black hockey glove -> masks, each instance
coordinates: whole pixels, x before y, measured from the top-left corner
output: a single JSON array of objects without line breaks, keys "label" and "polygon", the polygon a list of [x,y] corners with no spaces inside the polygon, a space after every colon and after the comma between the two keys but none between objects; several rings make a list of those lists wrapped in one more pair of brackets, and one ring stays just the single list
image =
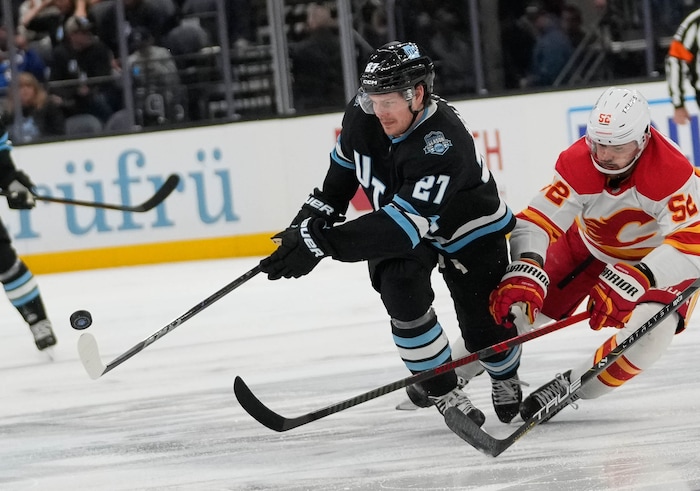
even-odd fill
[{"label": "black hockey glove", "polygon": [[325,255],[330,254],[330,248],[328,243],[323,237],[324,219],[308,217],[296,227],[290,227],[274,236],[273,240],[279,244],[278,249],[268,257],[260,262],[261,270],[268,274],[268,279],[275,280],[282,278],[298,278],[311,272]]},{"label": "black hockey glove", "polygon": [[16,171],[12,181],[7,185],[6,190],[8,192],[7,201],[10,208],[15,209],[32,209],[35,205],[35,201],[31,190],[34,186],[30,178],[23,171]]},{"label": "black hockey glove", "polygon": [[310,194],[306,201],[296,216],[291,222],[290,227],[297,227],[305,219],[311,217],[318,218],[322,218],[329,227],[336,223],[342,222],[346,219],[336,208],[328,203],[320,190],[317,187],[312,194]]}]

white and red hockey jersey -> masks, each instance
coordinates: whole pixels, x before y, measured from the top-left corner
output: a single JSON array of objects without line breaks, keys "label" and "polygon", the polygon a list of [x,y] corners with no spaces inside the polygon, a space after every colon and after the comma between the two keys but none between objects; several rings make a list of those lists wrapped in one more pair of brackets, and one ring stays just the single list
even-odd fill
[{"label": "white and red hockey jersey", "polygon": [[576,222],[583,241],[593,256],[607,263],[626,262],[634,264],[643,260],[653,273],[658,287],[674,285],[687,279],[700,277],[700,178],[697,171],[674,143],[652,128],[652,136],[648,145],[641,155],[631,176],[615,187],[613,176],[605,176],[593,166],[588,146],[583,137],[560,154],[555,167],[555,174],[552,183],[540,191],[525,210],[517,215],[518,221],[510,239],[512,255],[516,259],[522,252],[534,252],[544,257],[550,242],[556,240]]}]

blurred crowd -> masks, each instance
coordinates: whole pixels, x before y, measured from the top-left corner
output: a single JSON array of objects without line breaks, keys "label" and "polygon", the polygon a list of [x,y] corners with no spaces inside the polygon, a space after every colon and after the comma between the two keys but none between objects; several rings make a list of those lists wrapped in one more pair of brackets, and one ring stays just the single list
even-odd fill
[{"label": "blurred crowd", "polygon": [[[265,0],[123,0],[124,27],[120,28],[117,0],[14,0],[10,33],[6,14],[0,29],[0,95],[3,101],[3,117],[18,143],[65,135],[99,134],[105,131],[128,131],[134,127],[205,122],[213,119],[213,99],[228,90],[258,92],[257,96],[235,101],[237,110],[266,108],[273,116],[274,80],[268,23]],[[472,18],[472,2],[457,0],[356,0],[352,2],[353,27],[358,69],[362,67],[370,51],[395,38],[417,41],[436,62],[436,93],[456,99],[480,94],[477,77],[482,69],[489,92],[556,87],[572,81],[577,75],[586,84],[602,79],[640,76],[640,50],[623,43],[641,37],[640,1],[632,0],[506,0],[477,2],[481,8],[478,19]],[[336,1],[285,0],[285,22],[293,106],[299,114],[342,109],[346,102]],[[671,37],[680,20],[699,3],[692,0],[651,0],[656,38]],[[233,87],[222,87],[224,69],[232,69]],[[132,104],[135,120],[124,117],[127,101]],[[227,52],[234,62],[233,68],[220,60]],[[572,67],[589,69],[585,76],[574,74]],[[664,45],[659,45],[659,62],[662,66]],[[610,42],[622,43],[617,51],[610,49]],[[13,90],[13,67],[19,73]],[[606,42],[605,60],[599,53]],[[498,28],[486,24],[494,18]],[[262,53],[265,63],[254,60]],[[13,64],[9,52],[16,53]]]},{"label": "blurred crowd", "polygon": [[[122,129],[124,103],[122,70],[129,70],[139,126],[200,119],[196,105],[188,102],[196,99],[202,87],[189,92],[180,77],[192,71],[200,61],[197,57],[208,47],[220,46],[222,37],[219,28],[216,0],[123,0],[125,27],[118,27],[117,1],[113,0],[25,0],[16,4],[12,17],[12,32],[14,36],[15,70],[19,74],[16,94],[10,92],[12,76],[8,27],[5,14],[0,29],[0,88],[5,103],[3,116],[10,127],[15,128],[15,114],[22,113],[19,135],[13,137],[19,142],[32,141],[43,136],[99,134],[105,129]],[[222,3],[224,10],[225,42],[237,47],[245,46],[253,41],[249,0],[227,0]]]}]

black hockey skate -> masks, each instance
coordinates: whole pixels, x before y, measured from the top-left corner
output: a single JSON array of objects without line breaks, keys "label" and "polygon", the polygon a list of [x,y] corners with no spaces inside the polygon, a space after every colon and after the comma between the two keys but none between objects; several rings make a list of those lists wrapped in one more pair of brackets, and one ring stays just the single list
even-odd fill
[{"label": "black hockey skate", "polygon": [[49,347],[54,346],[57,342],[54,332],[53,332],[51,323],[47,318],[29,326],[34,338],[36,346],[39,350],[44,350]]},{"label": "black hockey skate", "polygon": [[[537,413],[547,406],[548,403],[558,397],[567,393],[570,383],[571,369],[562,374],[558,374],[554,379],[539,388],[533,392],[524,400],[520,406],[520,414],[523,420],[527,421]],[[556,410],[546,416],[542,421],[543,423],[549,420],[567,405],[574,402],[579,398],[578,395],[574,395],[568,404],[563,405]]]},{"label": "black hockey skate", "polygon": [[[413,384],[405,387],[408,399],[399,403],[396,407],[397,410],[415,410],[421,408],[426,408],[432,406],[433,402],[429,399],[428,395],[420,384]],[[458,380],[457,387],[462,388],[466,386],[471,379],[484,373],[484,368],[479,364],[471,364],[469,365],[455,368],[455,372]]]},{"label": "black hockey skate", "polygon": [[510,423],[513,418],[518,414],[522,400],[522,390],[521,386],[526,384],[520,381],[516,373],[513,377],[503,380],[491,379],[492,387],[492,400],[495,412],[501,422],[506,423]]}]

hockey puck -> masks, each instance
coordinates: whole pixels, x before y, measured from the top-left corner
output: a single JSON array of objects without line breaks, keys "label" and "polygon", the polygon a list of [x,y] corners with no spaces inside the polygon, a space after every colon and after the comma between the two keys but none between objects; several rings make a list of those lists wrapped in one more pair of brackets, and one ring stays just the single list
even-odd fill
[{"label": "hockey puck", "polygon": [[92,318],[90,313],[85,310],[78,310],[73,313],[70,317],[70,323],[73,328],[77,330],[82,330],[86,329],[91,326],[92,322]]}]

